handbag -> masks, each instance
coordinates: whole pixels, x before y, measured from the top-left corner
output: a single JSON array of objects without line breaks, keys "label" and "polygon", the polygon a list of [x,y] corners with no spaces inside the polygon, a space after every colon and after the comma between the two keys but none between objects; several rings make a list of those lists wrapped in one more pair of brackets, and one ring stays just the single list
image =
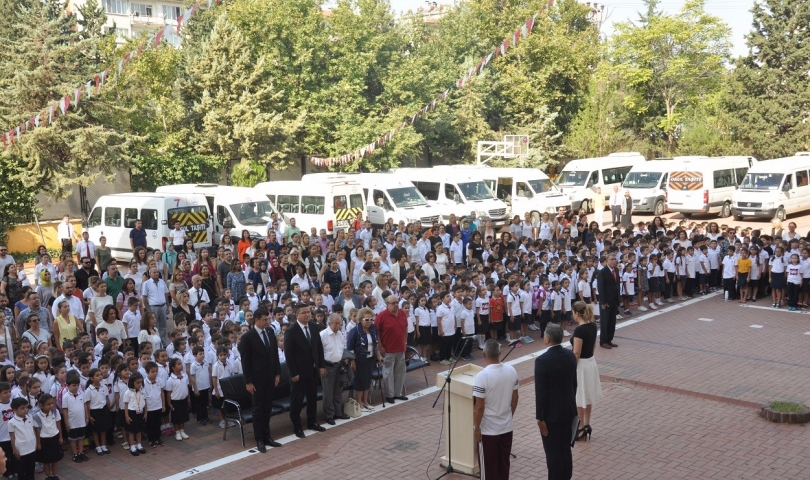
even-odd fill
[{"label": "handbag", "polygon": [[344,415],[354,418],[357,418],[361,416],[361,408],[359,403],[353,398],[349,398],[344,404]]}]

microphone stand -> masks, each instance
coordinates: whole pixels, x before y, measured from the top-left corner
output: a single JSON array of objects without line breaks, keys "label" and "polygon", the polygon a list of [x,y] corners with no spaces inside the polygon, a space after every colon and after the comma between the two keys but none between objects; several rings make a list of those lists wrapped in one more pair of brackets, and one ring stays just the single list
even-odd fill
[{"label": "microphone stand", "polygon": [[[449,395],[445,395],[447,402],[448,426],[448,431],[447,435],[448,443],[447,454],[448,461],[445,472],[434,480],[438,480],[452,473],[470,476],[476,478],[480,478],[473,475],[456,471],[452,465],[452,447],[451,440],[452,436],[451,423],[451,404]],[[446,377],[445,381],[432,406],[434,408],[445,389],[451,382],[451,376],[461,356],[458,356],[455,361]],[[464,342],[461,351],[464,351],[470,338],[463,338]]]}]

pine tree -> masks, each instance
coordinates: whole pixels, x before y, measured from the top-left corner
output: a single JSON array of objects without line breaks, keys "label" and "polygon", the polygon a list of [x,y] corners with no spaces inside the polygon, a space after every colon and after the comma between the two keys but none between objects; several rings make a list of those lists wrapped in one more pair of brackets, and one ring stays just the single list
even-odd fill
[{"label": "pine tree", "polygon": [[746,145],[756,158],[765,159],[792,155],[797,151],[810,149],[810,88],[810,27],[810,2],[803,0],[765,0],[755,3],[753,10],[753,29],[746,37],[749,53],[736,61],[729,92],[724,101],[732,119],[731,129]]},{"label": "pine tree", "polygon": [[287,118],[279,105],[283,92],[276,90],[265,74],[265,57],[256,55],[252,46],[237,27],[228,21],[227,14],[223,12],[216,21],[207,41],[185,58],[184,73],[179,82],[180,97],[188,112],[186,120],[191,126],[193,144],[199,153],[220,156],[229,162],[228,168],[243,160],[252,160],[282,168],[287,165],[295,133],[301,128],[302,120],[298,118]]},{"label": "pine tree", "polygon": [[[69,194],[73,186],[91,184],[102,173],[109,174],[128,165],[130,147],[138,139],[122,129],[119,123],[123,109],[115,104],[115,89],[99,95],[93,87],[88,98],[86,84],[110,63],[109,53],[114,49],[114,37],[100,33],[100,26],[92,31],[79,32],[76,15],[66,15],[63,0],[25,0],[17,2],[7,13],[12,19],[0,33],[4,46],[2,88],[0,92],[0,123],[3,133],[22,124],[22,131],[29,130],[3,152],[3,157],[19,166],[26,190],[35,194],[42,190],[51,195],[59,197]],[[71,106],[64,117],[56,108],[51,125],[47,107],[63,96],[70,97]],[[95,9],[85,8],[83,12],[86,25],[98,25],[103,13],[96,4]],[[39,115],[40,128],[24,124]],[[77,87],[81,87],[77,106],[75,96]]]}]

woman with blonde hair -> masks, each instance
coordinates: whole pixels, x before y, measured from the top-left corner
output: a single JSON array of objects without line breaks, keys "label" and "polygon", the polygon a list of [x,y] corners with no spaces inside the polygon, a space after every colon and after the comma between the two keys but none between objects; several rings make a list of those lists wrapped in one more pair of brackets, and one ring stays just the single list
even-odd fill
[{"label": "woman with blonde hair", "polygon": [[577,384],[576,399],[578,414],[583,427],[577,430],[577,440],[586,440],[590,438],[592,430],[590,426],[590,418],[593,405],[599,402],[602,397],[602,392],[597,363],[593,357],[597,336],[597,329],[594,318],[593,307],[581,301],[577,301],[572,306],[573,316],[578,325],[574,331],[571,341],[573,351],[577,360]]}]

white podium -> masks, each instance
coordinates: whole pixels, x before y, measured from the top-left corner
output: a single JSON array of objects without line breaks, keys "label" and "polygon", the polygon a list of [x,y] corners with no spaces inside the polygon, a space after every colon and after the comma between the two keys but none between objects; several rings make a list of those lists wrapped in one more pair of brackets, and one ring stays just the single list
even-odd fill
[{"label": "white podium", "polygon": [[[455,471],[476,476],[479,472],[478,449],[473,437],[473,414],[474,410],[473,395],[474,376],[484,368],[471,364],[456,367],[452,374],[451,381],[445,389],[444,406],[444,429],[446,433],[445,454],[441,459],[441,466],[447,467],[449,458]],[[441,389],[450,370],[437,374],[436,385]]]}]

